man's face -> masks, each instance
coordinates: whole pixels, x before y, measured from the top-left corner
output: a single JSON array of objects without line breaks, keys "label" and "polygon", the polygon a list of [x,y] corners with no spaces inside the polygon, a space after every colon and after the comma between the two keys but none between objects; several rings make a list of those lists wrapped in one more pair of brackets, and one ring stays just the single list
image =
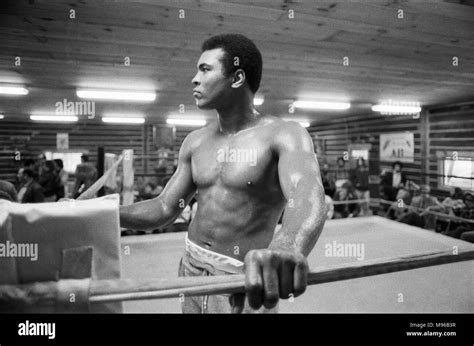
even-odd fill
[{"label": "man's face", "polygon": [[229,103],[231,92],[232,76],[224,77],[223,70],[222,59],[225,52],[220,48],[204,51],[201,55],[197,64],[198,71],[192,80],[194,87],[193,94],[197,106],[201,109],[212,109],[221,108],[221,106]]},{"label": "man's face", "polygon": [[21,183],[25,183],[29,182],[30,178],[29,176],[23,173],[22,174],[20,179]]},{"label": "man's face", "polygon": [[394,171],[396,172],[400,172],[401,170],[401,169],[400,165],[396,164],[395,166],[394,164]]}]

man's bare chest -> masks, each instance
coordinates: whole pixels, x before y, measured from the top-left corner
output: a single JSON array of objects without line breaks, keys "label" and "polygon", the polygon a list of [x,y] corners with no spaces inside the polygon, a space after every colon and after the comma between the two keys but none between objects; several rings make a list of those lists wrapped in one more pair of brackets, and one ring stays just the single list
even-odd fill
[{"label": "man's bare chest", "polygon": [[271,181],[275,180],[277,161],[273,154],[269,143],[263,138],[241,136],[238,138],[211,139],[203,142],[200,146],[193,151],[192,160],[192,172],[193,178],[198,187],[204,187],[219,184],[234,188],[245,188],[258,186],[267,184]]}]

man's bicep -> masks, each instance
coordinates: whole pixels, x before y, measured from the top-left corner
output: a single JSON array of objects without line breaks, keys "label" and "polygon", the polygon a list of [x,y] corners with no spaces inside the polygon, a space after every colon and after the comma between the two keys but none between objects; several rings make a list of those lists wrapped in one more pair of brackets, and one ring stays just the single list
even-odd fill
[{"label": "man's bicep", "polygon": [[278,168],[280,184],[282,188],[283,193],[288,200],[301,182],[306,182],[314,186],[313,184],[322,185],[319,166],[313,148],[313,144],[310,136],[304,128],[296,128],[294,126],[277,142],[279,161]]}]

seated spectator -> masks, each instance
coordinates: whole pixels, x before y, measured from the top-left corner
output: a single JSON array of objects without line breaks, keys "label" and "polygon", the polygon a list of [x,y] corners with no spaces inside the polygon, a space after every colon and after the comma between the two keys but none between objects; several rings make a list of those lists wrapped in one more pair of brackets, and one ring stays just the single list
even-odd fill
[{"label": "seated spectator", "polygon": [[44,164],[38,182],[43,188],[44,197],[46,202],[52,202],[64,197],[64,187],[58,174],[58,168],[54,161],[48,160]]},{"label": "seated spectator", "polygon": [[77,198],[85,191],[96,181],[97,177],[97,170],[89,161],[89,156],[84,154],[81,157],[82,164],[77,165],[75,174],[76,178],[75,185],[73,191],[73,198]]},{"label": "seated spectator", "polygon": [[406,188],[404,187],[399,189],[397,193],[396,200],[390,206],[385,215],[385,217],[395,220],[399,218],[404,213],[408,212],[408,207],[411,202],[411,192]]},{"label": "seated spectator", "polygon": [[328,196],[333,197],[336,190],[336,186],[335,181],[332,175],[329,171],[329,167],[327,163],[325,163],[322,168],[321,173],[322,182],[325,193]]},{"label": "seated spectator", "polygon": [[412,198],[411,207],[408,212],[402,214],[397,220],[399,222],[423,228],[434,230],[435,225],[434,224],[435,218],[427,212],[437,210],[443,209],[444,208],[440,202],[434,197],[430,195],[430,187],[427,185],[420,185],[420,195]]},{"label": "seated spectator", "polygon": [[397,161],[392,164],[392,172],[382,172],[381,177],[380,190],[381,198],[390,201],[395,201],[399,189],[405,186],[407,181],[405,173],[403,171],[403,164],[399,161]]},{"label": "seated spectator", "polygon": [[[345,204],[334,204],[334,218],[338,219],[339,218],[353,217],[357,216],[360,212],[360,208],[358,203],[349,203]],[[336,191],[334,198],[334,202],[355,200],[358,198],[353,191],[353,187],[349,182],[345,182],[342,186],[340,190]]]},{"label": "seated spectator", "polygon": [[341,185],[349,179],[349,171],[347,167],[346,166],[346,162],[343,157],[338,157],[337,160],[337,165],[335,171],[335,177],[336,183],[337,185],[340,181],[340,185]]},{"label": "seated spectator", "polygon": [[64,165],[62,159],[55,159],[54,162],[55,162],[58,169],[57,168],[57,173],[60,179],[61,184],[63,188],[63,191],[59,190],[57,197],[57,201],[61,198],[66,197],[66,199],[69,195],[68,190],[68,185],[69,175],[64,169]]},{"label": "seated spectator", "polygon": [[156,197],[160,195],[160,194],[163,190],[163,188],[158,182],[158,178],[153,176],[145,187],[144,191],[144,195],[149,197],[146,199],[151,199]]},{"label": "seated spectator", "polygon": [[[450,225],[450,230],[441,233],[455,238],[462,239],[463,233],[470,233],[465,236],[468,240],[471,239],[470,232],[474,232],[474,223],[464,222],[461,221],[457,222],[452,222]],[[464,207],[457,211],[455,216],[466,219],[474,220],[474,197],[470,192],[466,192],[463,197],[463,201]]]},{"label": "seated spectator", "polygon": [[35,172],[30,169],[24,169],[22,173],[21,181],[22,179],[22,184],[18,193],[18,200],[22,203],[39,203],[44,202],[44,198],[43,189],[40,184],[35,181]]},{"label": "seated spectator", "polygon": [[13,202],[18,202],[18,199],[17,192],[14,185],[6,180],[1,180],[0,178],[0,199],[4,199]]},{"label": "seated spectator", "polygon": [[368,178],[369,176],[369,170],[363,157],[359,157],[356,162],[356,168],[351,171],[350,179],[355,188],[355,193],[358,199],[363,199],[368,201],[366,202],[359,203],[360,209],[361,209],[360,216],[366,216],[372,214],[369,208],[369,198],[370,198]]}]

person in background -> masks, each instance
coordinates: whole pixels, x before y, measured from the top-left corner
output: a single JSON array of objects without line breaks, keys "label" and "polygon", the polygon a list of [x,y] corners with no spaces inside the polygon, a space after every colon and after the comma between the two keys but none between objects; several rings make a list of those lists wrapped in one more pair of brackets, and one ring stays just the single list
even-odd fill
[{"label": "person in background", "polygon": [[61,182],[60,178],[58,174],[58,168],[53,160],[48,160],[44,162],[42,171],[38,182],[43,188],[44,197],[46,202],[52,202],[64,197],[64,189]]},{"label": "person in background", "polygon": [[81,164],[77,165],[75,173],[76,178],[75,183],[73,190],[73,199],[77,198],[81,193],[85,191],[96,181],[97,177],[97,170],[89,161],[89,156],[85,154],[81,156]]},{"label": "person in background", "polygon": [[361,211],[359,216],[367,216],[371,214],[369,207],[369,200],[370,196],[369,191],[369,171],[366,163],[363,157],[359,157],[356,162],[356,167],[351,173],[350,179],[355,188],[355,193],[358,199],[363,199],[368,201],[366,202],[359,203]]},{"label": "person in background", "polygon": [[10,182],[5,180],[0,179],[0,199],[4,199],[9,201],[12,202],[18,202],[18,199],[17,192],[14,185]]},{"label": "person in background", "polygon": [[[355,217],[360,213],[360,206],[356,203],[347,203],[345,204],[334,204],[334,218],[336,219],[340,218]],[[349,182],[345,182],[342,186],[336,193],[334,197],[334,202],[356,200],[357,198],[353,190],[353,185]]]},{"label": "person in background", "polygon": [[[459,221],[457,222],[452,222],[450,225],[450,230],[441,233],[446,235],[452,237],[465,240],[470,242],[474,242],[474,223]],[[474,197],[472,193],[466,192],[463,196],[463,207],[459,209],[454,212],[455,216],[465,219],[474,220]]]},{"label": "person in background", "polygon": [[[395,201],[397,196],[398,190],[406,185],[407,181],[405,173],[403,171],[403,164],[399,161],[397,161],[392,164],[392,171],[390,172],[383,171],[381,175],[380,190],[380,196],[382,200],[391,201]],[[388,204],[382,204],[384,210],[387,211],[391,205]]]},{"label": "person in background", "polygon": [[44,202],[44,198],[43,189],[40,184],[35,181],[36,174],[33,170],[29,169],[24,169],[22,173],[21,179],[22,181],[22,185],[18,193],[18,200],[22,203],[40,203]]},{"label": "person in background", "polygon": [[62,197],[61,195],[61,191],[59,191],[58,195],[57,200],[64,197],[68,198],[69,195],[68,190],[68,183],[69,175],[64,169],[64,165],[62,159],[55,159],[54,161],[57,167],[58,167],[58,171],[57,172],[61,183],[63,187]]},{"label": "person in background", "polygon": [[430,195],[430,187],[427,185],[420,185],[420,195],[413,197],[409,211],[401,215],[397,220],[399,222],[415,226],[422,228],[430,229],[434,230],[435,224],[434,226],[435,217],[426,212],[435,210],[444,209],[441,203],[435,197]]},{"label": "person in background", "polygon": [[333,197],[336,190],[336,186],[335,181],[332,175],[329,171],[329,165],[326,163],[324,163],[322,168],[321,171],[321,176],[324,190],[326,195],[332,198]]},{"label": "person in background", "polygon": [[34,171],[37,173],[37,177],[41,177],[45,162],[47,161],[45,154],[42,153],[37,156],[37,161],[36,159]]},{"label": "person in background", "polygon": [[347,168],[346,167],[346,162],[343,157],[338,157],[337,160],[337,165],[335,171],[335,176],[336,182],[340,181],[344,181],[349,179],[349,172]]},{"label": "person in background", "polygon": [[26,159],[23,163],[23,167],[19,169],[17,174],[15,178],[15,184],[14,184],[17,191],[19,190],[22,184],[21,179],[23,174],[23,170],[26,169],[30,169],[37,174],[34,176],[38,177],[37,167],[34,160],[32,159]]},{"label": "person in background", "polygon": [[408,208],[410,206],[412,198],[409,189],[405,187],[403,187],[398,190],[397,194],[396,199],[390,206],[385,215],[385,217],[395,220],[401,216],[409,211]]}]

